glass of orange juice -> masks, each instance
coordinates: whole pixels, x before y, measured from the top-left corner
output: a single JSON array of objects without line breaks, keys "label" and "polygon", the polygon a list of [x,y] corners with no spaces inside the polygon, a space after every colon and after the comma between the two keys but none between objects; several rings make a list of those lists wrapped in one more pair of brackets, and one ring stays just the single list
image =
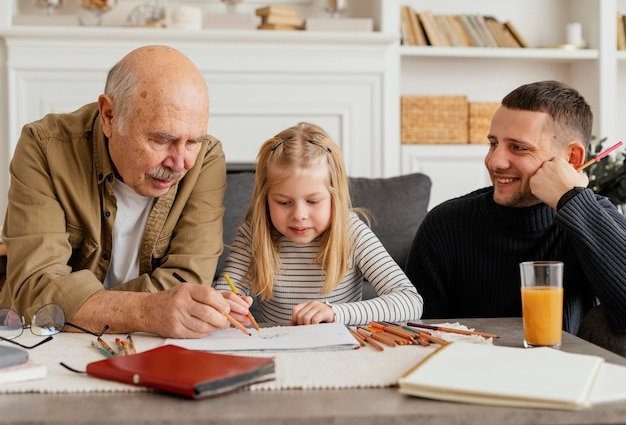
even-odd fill
[{"label": "glass of orange juice", "polygon": [[558,261],[530,261],[520,263],[522,311],[524,338],[524,347],[547,346],[557,348],[561,346],[562,332],[563,302],[563,263]]}]

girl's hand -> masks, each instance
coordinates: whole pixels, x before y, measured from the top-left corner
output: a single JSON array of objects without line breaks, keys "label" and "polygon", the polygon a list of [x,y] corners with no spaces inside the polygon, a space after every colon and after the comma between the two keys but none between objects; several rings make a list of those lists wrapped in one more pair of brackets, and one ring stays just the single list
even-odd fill
[{"label": "girl's hand", "polygon": [[230,315],[239,322],[243,325],[247,325],[252,324],[248,316],[249,308],[253,302],[253,298],[248,296],[241,296],[230,291],[225,291],[221,293],[227,301],[230,307]]},{"label": "girl's hand", "polygon": [[291,325],[303,325],[335,322],[335,314],[330,305],[317,301],[308,301],[292,308],[292,314]]}]

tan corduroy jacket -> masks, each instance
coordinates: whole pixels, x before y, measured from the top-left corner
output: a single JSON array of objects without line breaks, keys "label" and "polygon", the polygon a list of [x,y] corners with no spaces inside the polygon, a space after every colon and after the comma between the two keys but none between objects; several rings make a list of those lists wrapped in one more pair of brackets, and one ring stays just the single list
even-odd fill
[{"label": "tan corduroy jacket", "polygon": [[[42,119],[24,126],[10,166],[11,179],[3,235],[8,250],[7,263],[7,280],[0,294],[0,307],[12,306],[28,320],[37,309],[47,303],[60,304],[69,320],[84,301],[97,291],[103,290],[103,282],[110,264],[112,244],[112,229],[116,214],[116,201],[113,190],[115,181],[113,167],[108,154],[106,139],[101,128],[97,103],[92,103],[70,114],[49,114]],[[190,281],[210,285],[214,277],[218,258],[223,248],[222,236],[223,200],[226,184],[225,158],[220,141],[211,137],[202,147],[194,166],[181,181],[156,201],[148,219],[141,244],[139,276],[115,288],[119,290],[154,292],[172,287],[179,282],[171,275],[176,271]]]}]

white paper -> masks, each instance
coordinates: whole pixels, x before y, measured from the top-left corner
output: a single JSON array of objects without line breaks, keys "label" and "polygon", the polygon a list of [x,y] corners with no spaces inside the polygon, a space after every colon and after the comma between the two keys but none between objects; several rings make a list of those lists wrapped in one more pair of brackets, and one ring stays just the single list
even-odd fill
[{"label": "white paper", "polygon": [[348,330],[345,325],[336,323],[322,323],[324,324],[293,326],[279,326],[263,328],[258,332],[254,329],[250,329],[251,337],[235,328],[220,330],[204,338],[198,339],[166,339],[164,344],[171,344],[190,349],[215,352],[224,351],[242,351],[322,350],[352,349],[360,346]]},{"label": "white paper", "polygon": [[591,392],[600,367],[605,362],[602,357],[568,353],[545,347],[528,349],[511,347],[470,344],[458,342],[447,345],[402,377],[399,382],[401,392],[425,397],[455,401],[463,401],[472,403],[579,409],[591,405]]},{"label": "white paper", "polygon": [[597,377],[596,383],[592,391],[591,398],[592,405],[610,402],[626,400],[626,367],[611,363],[603,363]]}]

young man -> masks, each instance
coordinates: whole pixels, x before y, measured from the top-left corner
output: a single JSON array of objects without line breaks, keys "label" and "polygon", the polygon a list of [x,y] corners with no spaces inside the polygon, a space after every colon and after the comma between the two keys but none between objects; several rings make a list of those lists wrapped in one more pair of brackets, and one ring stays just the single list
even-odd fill
[{"label": "young man", "polygon": [[[7,281],[0,293],[0,307],[11,306],[28,319],[42,305],[53,303],[60,305],[71,322],[94,331],[101,330],[106,323],[113,333],[140,331],[181,338],[201,337],[229,325],[223,313],[229,312],[228,303],[211,286],[222,244],[223,197],[226,184],[225,161],[221,143],[207,134],[209,99],[207,87],[196,66],[181,52],[167,46],[146,46],[131,52],[112,68],[107,79],[104,93],[95,102],[68,114],[51,114],[24,127],[11,164],[11,180],[3,236],[8,250]],[[174,272],[193,283],[182,284],[173,276]]]},{"label": "young man", "polygon": [[585,162],[585,149],[590,141],[593,117],[589,106],[581,95],[571,87],[556,81],[543,81],[521,86],[507,95],[494,115],[488,137],[491,146],[484,160],[494,185],[441,204],[428,214],[417,233],[406,266],[406,273],[424,299],[424,318],[451,318],[521,316],[521,304],[519,263],[528,260],[559,260],[564,262],[564,330],[576,334],[586,313],[600,302],[613,331],[626,331],[626,218],[606,199],[587,189],[588,177],[575,169]]}]

